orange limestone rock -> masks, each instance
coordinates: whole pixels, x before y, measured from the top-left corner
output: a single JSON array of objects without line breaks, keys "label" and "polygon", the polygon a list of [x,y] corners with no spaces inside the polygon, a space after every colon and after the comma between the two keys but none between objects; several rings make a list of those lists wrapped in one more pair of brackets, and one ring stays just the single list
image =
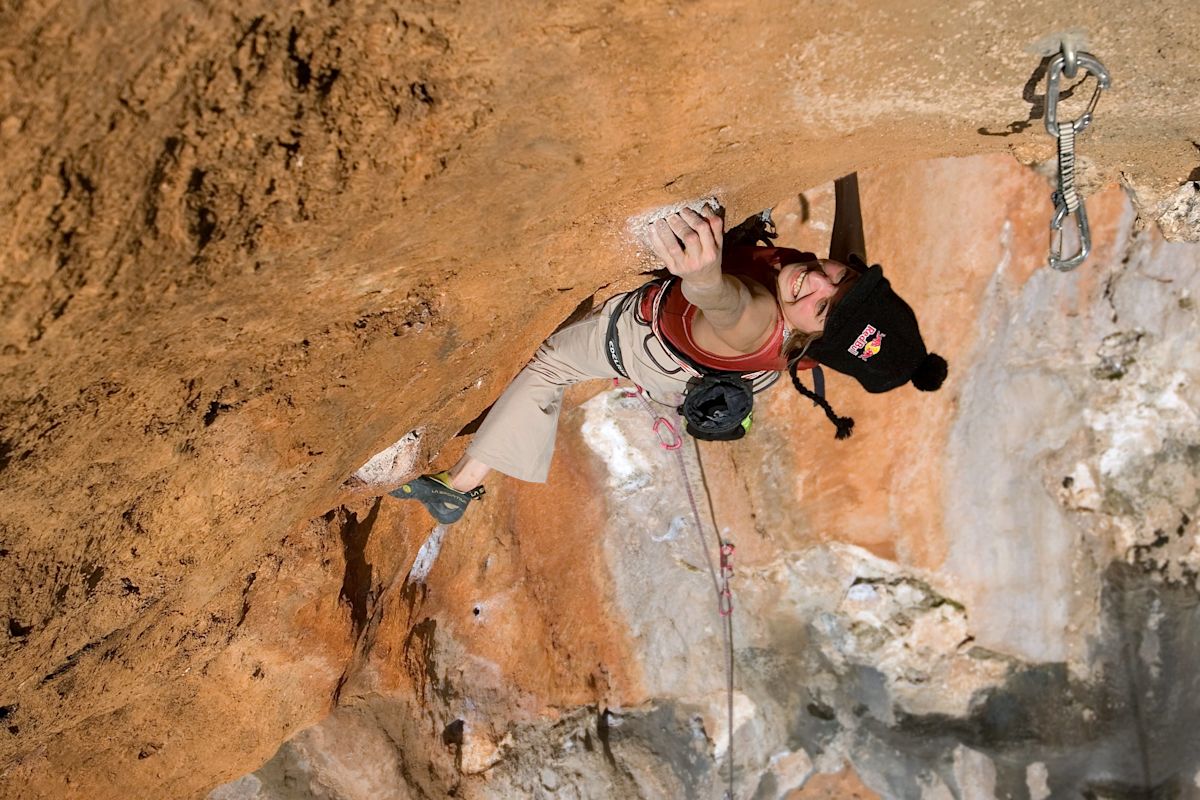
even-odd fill
[{"label": "orange limestone rock", "polygon": [[[1162,239],[1194,240],[1197,4],[1183,0],[1152,4],[979,3],[814,5],[780,2],[484,4],[67,2],[6,5],[0,27],[0,689],[0,798],[200,797],[230,780],[293,781],[304,763],[332,777],[337,733],[311,730],[327,717],[396,753],[394,766],[409,795],[683,797],[714,791],[724,692],[723,641],[683,492],[636,408],[592,385],[570,401],[551,483],[534,488],[495,478],[467,520],[437,535],[425,514],[380,496],[390,483],[454,462],[476,422],[547,335],[656,268],[628,224],[666,207],[718,195],[733,221],[781,202],[780,241],[823,249],[830,179],[860,172],[870,254],[919,310],[925,335],[952,364],[941,393],[868,397],[849,381],[829,376],[834,406],[859,420],[854,438],[836,443],[820,414],[784,385],[760,399],[753,436],[724,448],[701,447],[719,532],[737,540],[735,761],[747,792],[779,753],[810,753],[819,774],[848,763],[879,794],[918,792],[919,755],[900,746],[938,719],[913,675],[949,676],[948,706],[975,692],[971,714],[1025,708],[1024,730],[1079,733],[1085,711],[1117,741],[1133,729],[1105,679],[1114,647],[1148,654],[1141,685],[1163,688],[1190,655],[1174,637],[1193,563],[1194,250]],[[1024,167],[1054,156],[1041,119],[1045,41],[1079,30],[1114,75],[1079,150],[1097,252],[1069,276],[1043,270],[1050,186]],[[846,591],[885,576],[923,581],[930,592],[891,606],[876,631],[920,623],[889,646],[847,626]],[[998,792],[1037,759],[1049,785],[1090,789],[1069,761],[1008,749],[995,767]],[[1172,733],[1187,704],[1147,716]],[[860,746],[904,757],[874,770]],[[951,737],[937,742],[946,764],[959,747],[987,748]],[[616,482],[617,444],[631,466]]]}]

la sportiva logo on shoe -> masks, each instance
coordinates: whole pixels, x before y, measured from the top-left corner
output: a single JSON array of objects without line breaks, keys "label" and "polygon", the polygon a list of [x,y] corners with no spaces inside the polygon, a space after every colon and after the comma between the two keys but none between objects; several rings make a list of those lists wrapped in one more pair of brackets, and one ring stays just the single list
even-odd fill
[{"label": "la sportiva logo on shoe", "polygon": [[880,352],[885,334],[879,331],[872,325],[868,324],[847,351],[864,361],[868,360],[873,356]]}]

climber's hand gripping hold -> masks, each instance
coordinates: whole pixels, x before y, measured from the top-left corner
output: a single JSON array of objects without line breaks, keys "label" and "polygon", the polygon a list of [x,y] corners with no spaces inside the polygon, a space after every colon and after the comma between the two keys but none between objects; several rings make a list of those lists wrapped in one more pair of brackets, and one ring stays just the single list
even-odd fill
[{"label": "climber's hand gripping hold", "polygon": [[720,280],[721,272],[724,220],[710,205],[705,204],[700,213],[688,208],[656,221],[649,226],[648,236],[653,250],[672,274],[699,285],[712,284]]}]

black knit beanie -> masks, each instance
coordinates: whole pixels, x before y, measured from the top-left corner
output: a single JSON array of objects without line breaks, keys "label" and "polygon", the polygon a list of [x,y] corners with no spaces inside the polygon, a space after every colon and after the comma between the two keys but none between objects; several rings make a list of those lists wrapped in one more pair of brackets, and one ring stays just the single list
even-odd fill
[{"label": "black knit beanie", "polygon": [[852,266],[860,272],[860,277],[846,295],[831,311],[823,334],[809,346],[805,355],[834,370],[854,377],[868,392],[877,393],[889,391],[910,381],[920,391],[933,391],[940,388],[947,374],[947,364],[941,356],[927,352],[915,315],[909,305],[892,290],[879,265],[868,267],[852,255]]}]

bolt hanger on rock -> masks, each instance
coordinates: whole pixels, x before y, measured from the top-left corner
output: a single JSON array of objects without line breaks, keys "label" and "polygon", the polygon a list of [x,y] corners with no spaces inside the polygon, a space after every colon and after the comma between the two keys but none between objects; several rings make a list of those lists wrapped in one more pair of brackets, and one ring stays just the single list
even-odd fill
[{"label": "bolt hanger on rock", "polygon": [[[1072,271],[1085,260],[1091,249],[1090,233],[1085,206],[1075,187],[1075,138],[1090,125],[1102,91],[1111,87],[1110,75],[1101,62],[1089,53],[1076,51],[1074,44],[1063,40],[1060,53],[1052,58],[1047,69],[1047,81],[1045,123],[1047,132],[1058,140],[1058,188],[1052,195],[1055,212],[1050,224],[1049,266],[1058,271]],[[1061,77],[1074,79],[1080,67],[1096,77],[1096,87],[1084,113],[1075,120],[1059,123],[1057,116]],[[1079,234],[1079,250],[1074,255],[1063,258],[1064,225],[1068,216],[1074,214]]]}]

